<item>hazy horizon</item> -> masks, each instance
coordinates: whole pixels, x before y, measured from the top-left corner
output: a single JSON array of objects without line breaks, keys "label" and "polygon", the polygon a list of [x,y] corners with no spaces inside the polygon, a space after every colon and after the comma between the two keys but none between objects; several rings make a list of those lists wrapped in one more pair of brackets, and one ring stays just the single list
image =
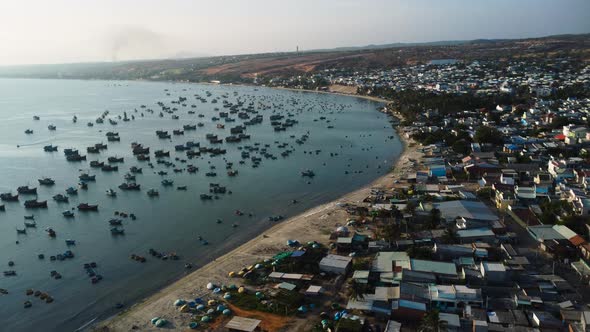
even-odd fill
[{"label": "hazy horizon", "polygon": [[11,65],[117,61],[294,51],[298,45],[300,50],[322,49],[377,44],[425,42],[453,40],[524,38],[561,34],[590,33],[590,0],[566,0],[562,1],[534,0],[481,2],[464,0],[432,1],[367,0],[281,1],[258,0],[245,1],[129,0],[125,1],[105,0],[76,1],[72,0],[22,0],[24,1],[0,3],[0,41],[4,43],[0,58],[0,66]]}]

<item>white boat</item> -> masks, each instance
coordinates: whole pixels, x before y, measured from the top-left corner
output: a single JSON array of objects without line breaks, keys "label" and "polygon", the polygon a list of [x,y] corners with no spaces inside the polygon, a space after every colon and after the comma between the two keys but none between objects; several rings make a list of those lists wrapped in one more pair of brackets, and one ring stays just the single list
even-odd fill
[{"label": "white boat", "polygon": [[117,194],[113,189],[109,189],[106,191],[106,195],[110,197],[116,197],[117,195]]}]

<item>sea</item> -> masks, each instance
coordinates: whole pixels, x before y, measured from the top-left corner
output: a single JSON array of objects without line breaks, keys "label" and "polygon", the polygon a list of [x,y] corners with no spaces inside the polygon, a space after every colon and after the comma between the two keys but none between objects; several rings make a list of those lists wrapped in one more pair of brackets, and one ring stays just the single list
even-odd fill
[{"label": "sea", "polygon": [[[0,294],[0,331],[74,331],[88,323],[109,317],[259,234],[283,218],[288,218],[320,204],[335,200],[387,173],[404,148],[391,126],[388,116],[378,111],[382,103],[353,97],[257,87],[160,82],[28,79],[0,79],[0,193],[16,193],[19,186],[37,187],[37,195],[20,195],[17,202],[1,202],[6,210],[0,212],[0,271],[15,271],[13,276],[0,275],[0,287],[8,294]],[[118,189],[133,166],[141,169],[134,182],[140,185],[139,192]],[[124,158],[115,172],[90,167],[90,161],[108,162],[109,157]],[[133,142],[150,148],[150,161],[139,161],[132,152]],[[242,126],[245,137],[239,142],[226,142],[231,128]],[[187,151],[176,151],[177,146],[187,147],[187,141],[200,145],[192,151],[204,150],[199,156],[187,157]],[[63,149],[77,149],[85,161],[67,161]],[[47,201],[47,208],[31,209],[23,207],[25,200]],[[109,222],[112,218],[121,220],[121,234],[112,234]],[[84,172],[97,179],[86,183],[88,189],[81,189],[79,176]],[[28,289],[51,296],[54,302],[48,303],[33,295],[27,295]],[[98,211],[77,211],[79,203],[98,204]],[[89,154],[87,148],[103,142],[108,148]],[[36,227],[24,227],[25,216],[33,216]],[[225,150],[224,154],[213,155],[205,151],[207,147]],[[55,185],[39,185],[40,178],[53,178]],[[169,157],[155,158],[155,150],[169,151]],[[57,202],[52,197],[58,194],[68,196],[68,202]],[[211,187],[225,187],[225,193],[210,193]],[[169,132],[169,138],[158,138],[157,130]],[[79,189],[77,195],[65,194],[68,187]],[[107,141],[108,132],[119,137],[120,141]],[[47,145],[57,146],[57,152],[43,151]],[[145,263],[131,259],[131,255],[146,257]],[[221,143],[212,143],[206,134],[215,135]],[[146,194],[152,188],[160,194],[151,198]],[[75,214],[71,219],[62,215],[67,209]],[[185,125],[197,125],[196,130],[182,130]],[[105,194],[110,189],[116,192],[116,198]],[[55,232],[55,237],[49,237],[48,228]],[[162,185],[163,180],[172,181],[172,185]],[[202,194],[211,195],[211,199],[201,199]],[[63,257],[68,249],[73,257]],[[89,263],[95,263],[95,268],[87,269]],[[189,174],[188,167],[199,170]],[[17,234],[17,230],[26,230],[26,234]],[[257,115],[262,121],[252,123]],[[32,305],[25,309],[26,300]]]}]

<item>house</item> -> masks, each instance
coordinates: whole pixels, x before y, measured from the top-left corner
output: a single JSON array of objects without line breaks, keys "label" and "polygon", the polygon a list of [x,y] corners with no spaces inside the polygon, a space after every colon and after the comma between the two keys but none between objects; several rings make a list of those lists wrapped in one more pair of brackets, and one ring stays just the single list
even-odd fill
[{"label": "house", "polygon": [[495,234],[490,228],[486,227],[479,227],[481,228],[466,229],[462,229],[457,231],[457,235],[459,238],[460,243],[484,242],[489,243],[496,243],[496,238]]},{"label": "house", "polygon": [[[464,276],[462,269],[463,268],[459,268],[461,271],[457,273],[458,267],[453,263],[426,260],[412,259],[410,261],[410,271],[415,272],[422,273],[426,275],[431,275],[440,280],[461,280]],[[407,270],[404,270],[404,275]]]},{"label": "house", "polygon": [[456,314],[443,313],[439,313],[439,320],[446,323],[446,329],[448,332],[452,332],[459,331],[461,327],[460,317]]},{"label": "house", "polygon": [[325,290],[324,291],[323,287],[314,285],[310,285],[305,292],[305,295],[310,296],[318,296],[323,294]]},{"label": "house", "polygon": [[339,274],[346,274],[351,267],[352,257],[343,256],[331,254],[329,254],[320,261],[319,265],[320,271],[325,272]]},{"label": "house", "polygon": [[437,208],[440,212],[442,218],[448,222],[453,222],[458,218],[463,218],[467,220],[477,220],[490,222],[499,220],[498,216],[493,213],[485,204],[479,201],[456,200],[454,201],[449,201],[433,204],[433,208]]},{"label": "house", "polygon": [[483,277],[490,282],[502,282],[507,280],[507,271],[505,266],[501,263],[485,262],[480,262],[480,270]]}]

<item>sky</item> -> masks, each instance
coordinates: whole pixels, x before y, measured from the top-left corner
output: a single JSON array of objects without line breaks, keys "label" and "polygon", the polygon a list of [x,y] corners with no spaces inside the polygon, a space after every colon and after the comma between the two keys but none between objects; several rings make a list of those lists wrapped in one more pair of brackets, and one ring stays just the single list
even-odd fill
[{"label": "sky", "polygon": [[402,42],[417,42],[490,38],[522,38],[571,33],[590,33],[590,0],[214,0],[0,0],[0,65],[85,62],[240,54],[284,51],[305,50]]}]

